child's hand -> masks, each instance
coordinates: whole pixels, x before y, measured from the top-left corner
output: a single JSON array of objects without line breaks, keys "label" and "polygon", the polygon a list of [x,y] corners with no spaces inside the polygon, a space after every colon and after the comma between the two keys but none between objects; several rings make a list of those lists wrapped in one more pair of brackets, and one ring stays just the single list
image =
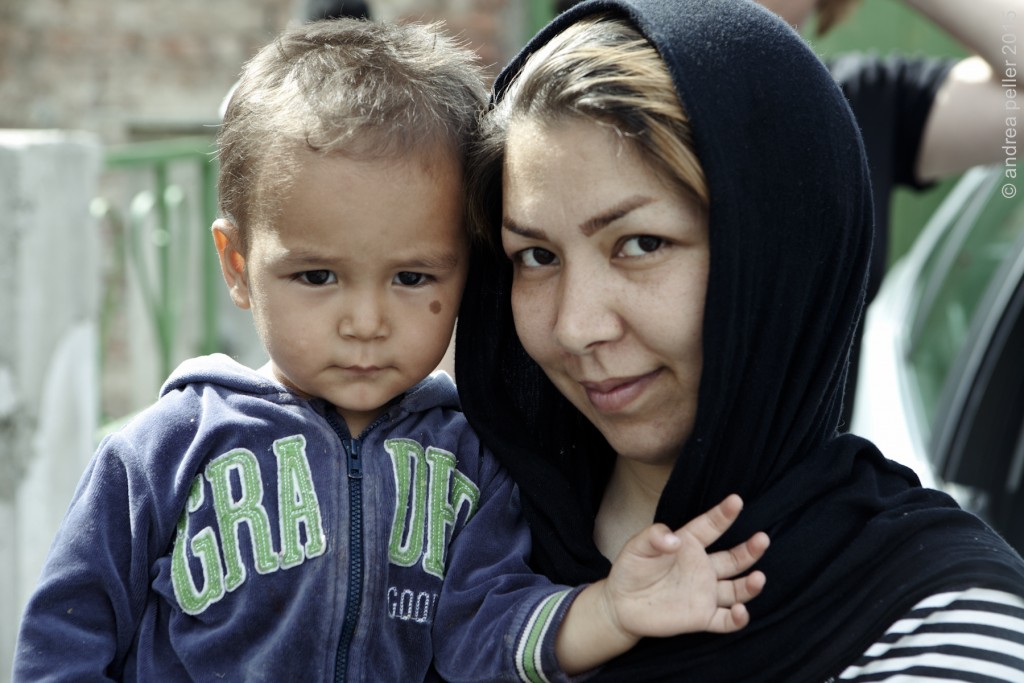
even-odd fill
[{"label": "child's hand", "polygon": [[663,636],[702,631],[726,633],[742,629],[750,620],[745,604],[760,593],[767,580],[761,571],[733,578],[746,571],[763,556],[769,544],[768,536],[761,532],[729,550],[708,554],[705,548],[719,539],[738,517],[744,503],[735,493],[673,533],[666,525],[654,524],[630,539],[617,558],[604,585],[604,596],[610,619],[626,635],[634,637]]}]

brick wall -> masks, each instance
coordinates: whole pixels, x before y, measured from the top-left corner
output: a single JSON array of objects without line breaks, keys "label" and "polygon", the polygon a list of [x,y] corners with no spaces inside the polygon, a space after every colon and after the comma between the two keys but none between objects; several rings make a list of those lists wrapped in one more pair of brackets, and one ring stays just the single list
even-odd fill
[{"label": "brick wall", "polygon": [[[219,103],[235,78],[242,63],[286,25],[302,15],[305,0],[0,0],[0,128],[48,128],[81,129],[97,133],[106,144],[178,133],[193,133],[216,120]],[[379,19],[446,19],[453,31],[462,33],[487,64],[501,65],[514,53],[526,31],[526,0],[369,0],[370,11]]]}]

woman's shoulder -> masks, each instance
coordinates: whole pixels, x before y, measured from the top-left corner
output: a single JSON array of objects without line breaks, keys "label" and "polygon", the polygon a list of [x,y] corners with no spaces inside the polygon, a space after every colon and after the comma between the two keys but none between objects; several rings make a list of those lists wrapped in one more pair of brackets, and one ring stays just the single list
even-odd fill
[{"label": "woman's shoulder", "polygon": [[982,588],[972,588],[932,595],[916,604],[906,615],[894,623],[878,641],[866,650],[862,656],[836,678],[836,682],[852,682],[910,680],[972,680],[1024,682],[1024,586],[1018,594]]}]

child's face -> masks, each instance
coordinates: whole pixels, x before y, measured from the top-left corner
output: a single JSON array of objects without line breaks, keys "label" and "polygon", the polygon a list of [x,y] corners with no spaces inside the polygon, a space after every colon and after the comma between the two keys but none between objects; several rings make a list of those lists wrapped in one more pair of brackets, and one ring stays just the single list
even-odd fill
[{"label": "child's face", "polygon": [[277,379],[300,394],[322,398],[333,404],[356,436],[384,411],[386,404],[429,374],[439,364],[449,343],[467,273],[468,245],[462,226],[461,172],[457,161],[437,154],[426,163],[421,155],[401,160],[357,161],[337,156],[324,157],[304,153],[291,188],[272,227],[254,230],[244,259],[232,246],[239,244],[232,225],[220,220],[214,227],[225,275],[235,304],[252,310],[255,325],[271,359],[270,367]]}]

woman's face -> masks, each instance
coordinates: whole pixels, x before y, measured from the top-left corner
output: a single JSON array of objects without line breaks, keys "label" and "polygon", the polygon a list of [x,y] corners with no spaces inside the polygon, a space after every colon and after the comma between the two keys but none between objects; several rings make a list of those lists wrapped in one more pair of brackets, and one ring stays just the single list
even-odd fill
[{"label": "woman's face", "polygon": [[512,304],[517,332],[526,351],[535,359],[558,389],[598,428],[621,457],[652,465],[671,466],[690,433],[695,415],[702,364],[701,334],[709,258],[706,215],[697,204],[640,161],[637,152],[608,128],[586,121],[569,121],[548,126],[526,121],[513,124],[508,138],[504,171],[503,248],[514,264]]}]

